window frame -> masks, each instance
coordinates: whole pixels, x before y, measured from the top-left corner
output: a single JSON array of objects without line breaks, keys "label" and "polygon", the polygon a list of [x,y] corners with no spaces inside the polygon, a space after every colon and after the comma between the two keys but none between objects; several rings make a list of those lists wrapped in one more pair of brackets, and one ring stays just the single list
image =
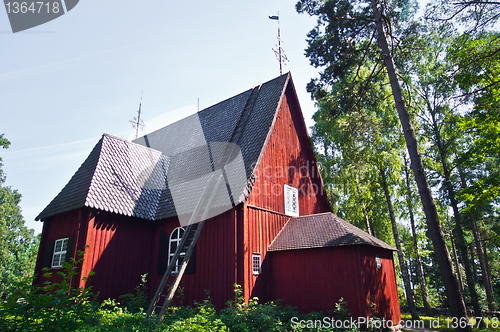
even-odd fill
[{"label": "window frame", "polygon": [[[285,215],[296,217],[300,216],[299,215],[299,200],[298,189],[287,185],[285,183],[284,188],[284,199]],[[296,208],[297,209],[293,210],[293,206],[291,207],[289,206],[291,201],[294,199]],[[289,199],[290,194],[291,195],[293,196]]]},{"label": "window frame", "polygon": [[[66,262],[66,258],[68,250],[69,242],[69,237],[65,238],[57,239],[54,243],[54,247],[52,255],[51,264],[51,268],[62,268],[65,262]],[[56,255],[58,255],[58,264],[56,265],[54,264]],[[56,250],[58,247],[58,242],[61,242],[60,250]]]},{"label": "window frame", "polygon": [[[171,259],[174,255],[178,245],[185,231],[186,230],[182,227],[176,227],[171,233],[169,237],[169,249],[168,262],[167,266],[171,263]],[[172,271],[172,274],[178,274],[180,266],[185,256],[185,252],[181,252],[174,268]],[[172,241],[176,241],[176,246],[174,250],[172,252]],[[173,234],[178,230],[180,231],[178,232],[177,233],[177,238],[173,239]]]},{"label": "window frame", "polygon": [[[262,262],[260,253],[253,253],[252,256],[252,274],[255,275],[260,275],[261,273]],[[256,260],[258,261],[257,266],[256,264]]]}]

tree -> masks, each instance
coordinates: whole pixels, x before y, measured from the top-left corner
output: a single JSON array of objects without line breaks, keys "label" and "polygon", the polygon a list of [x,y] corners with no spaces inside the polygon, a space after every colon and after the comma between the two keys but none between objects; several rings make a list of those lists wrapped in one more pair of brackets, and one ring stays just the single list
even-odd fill
[{"label": "tree", "polygon": [[[332,117],[329,110],[337,108],[338,97],[343,93],[342,83],[336,84],[328,98],[323,99],[319,109],[314,116],[316,123],[313,129],[313,140],[321,145],[324,153],[320,155],[321,164],[325,166],[324,159],[330,159],[329,167],[336,170],[336,176],[341,181],[336,181],[345,191],[338,195],[339,213],[344,215],[347,220],[352,220],[355,215],[362,225],[364,221],[367,232],[371,230],[373,234],[395,243],[407,302],[413,318],[419,319],[413,299],[413,292],[408,271],[408,266],[401,243],[393,204],[390,193],[389,184],[386,167],[399,170],[398,150],[402,148],[402,138],[397,129],[397,118],[392,110],[394,106],[390,98],[390,92],[382,80],[365,87],[367,97],[357,103],[350,113],[339,113]],[[354,81],[361,80],[369,74],[367,68],[360,68]],[[388,214],[392,231],[392,238],[385,234],[390,234],[390,230],[385,229],[381,226],[385,224]],[[345,202],[351,200],[357,208],[358,212],[346,208]],[[331,177],[324,179],[335,180]]]},{"label": "tree", "polygon": [[469,294],[477,317],[482,317],[482,312],[480,308],[476,291],[471,260],[469,256],[467,243],[464,233],[463,218],[459,208],[459,202],[456,196],[457,185],[453,178],[453,165],[450,160],[456,148],[456,143],[461,134],[456,125],[456,112],[453,108],[453,101],[457,91],[457,85],[455,81],[449,79],[450,67],[447,61],[443,61],[446,46],[450,38],[443,29],[439,29],[439,36],[432,29],[426,37],[429,41],[426,49],[421,51],[422,55],[415,60],[414,80],[413,87],[417,91],[422,101],[422,108],[420,117],[422,121],[422,127],[432,143],[431,151],[434,155],[435,160],[440,166],[438,172],[444,183],[444,198],[448,200],[452,208],[455,224],[455,233],[461,260],[464,266]]},{"label": "tree", "polygon": [[414,320],[418,320],[419,319],[415,306],[413,298],[413,291],[411,287],[410,280],[408,272],[407,262],[403,255],[403,252],[399,236],[398,227],[394,213],[394,210],[391,198],[385,167],[381,165],[379,165],[380,176],[389,211],[393,233],[394,239],[396,246],[400,268],[402,273],[404,286],[406,293],[407,300],[410,311]]},{"label": "tree", "polygon": [[469,139],[467,143],[461,151],[456,162],[459,169],[462,188],[457,195],[466,202],[465,212],[473,233],[476,250],[480,263],[489,309],[494,311],[493,294],[488,269],[477,226],[476,220],[484,216],[484,211],[489,209],[489,205],[499,203],[500,187],[500,98],[500,33],[483,33],[473,38],[465,35],[460,36],[450,48],[448,57],[455,66],[455,78],[461,90],[463,102],[469,104],[470,110],[461,117],[458,124]]},{"label": "tree", "polygon": [[[0,157],[0,291],[7,292],[11,290],[17,282],[29,279],[32,275],[34,268],[35,260],[38,248],[39,238],[34,236],[34,231],[25,226],[19,205],[21,196],[17,191],[3,185],[6,177],[1,168],[2,165]],[[5,149],[9,147],[10,143],[2,134],[0,137],[0,146]]]},{"label": "tree", "polygon": [[418,246],[418,240],[415,222],[413,203],[412,192],[410,181],[410,177],[406,155],[403,156],[404,162],[405,183],[406,187],[406,198],[408,209],[408,213],[410,220],[411,232],[414,251],[415,256],[416,272],[418,281],[420,285],[420,289],[422,298],[422,301],[425,312],[428,316],[432,316],[432,312],[431,307],[429,303],[425,278],[423,270],[422,263]]},{"label": "tree", "polygon": [[426,17],[436,22],[447,24],[459,25],[465,29],[465,33],[472,35],[479,33],[492,26],[500,17],[500,1],[492,0],[456,0],[452,1],[444,0],[434,1],[428,3],[426,10]]},{"label": "tree", "polygon": [[[411,4],[407,1],[384,2],[382,13],[377,0],[366,1],[356,0],[347,1],[337,0],[300,0],[296,6],[298,12],[304,12],[318,16],[318,25],[308,35],[308,47],[305,54],[310,58],[312,65],[325,68],[320,75],[320,80],[313,80],[307,87],[316,99],[325,98],[329,84],[345,80],[349,73],[354,73],[368,60],[375,62],[367,82],[382,73],[381,60],[385,65],[385,71],[388,76],[395,104],[402,127],[411,162],[411,165],[420,195],[427,223],[446,291],[451,314],[458,318],[467,316],[463,299],[459,292],[458,283],[454,275],[452,264],[426,174],[424,169],[415,134],[402,92],[388,40],[386,36],[387,30],[393,38],[391,42],[396,43],[395,37],[400,24],[405,24],[404,15],[408,15]],[[345,107],[334,111],[349,111],[364,95],[364,87],[362,83],[358,89],[347,92]],[[377,35],[379,47],[375,47],[373,43]],[[456,330],[472,331],[470,327]],[[404,19],[395,21],[396,17]]]},{"label": "tree", "polygon": [[458,39],[450,49],[449,57],[456,66],[455,79],[463,93],[462,97],[468,102],[472,104],[472,110],[462,117],[458,125],[471,137],[472,141],[460,156],[458,161],[463,167],[476,168],[477,179],[458,193],[468,204],[467,210],[473,210],[491,202],[499,202],[500,192],[500,96],[500,33],[488,33],[473,39],[464,36]]}]

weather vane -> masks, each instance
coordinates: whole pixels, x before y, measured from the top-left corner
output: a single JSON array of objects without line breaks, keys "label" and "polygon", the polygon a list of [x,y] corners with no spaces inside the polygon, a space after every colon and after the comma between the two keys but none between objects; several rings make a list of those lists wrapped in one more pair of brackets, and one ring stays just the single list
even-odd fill
[{"label": "weather vane", "polygon": [[142,98],[142,94],[143,92],[141,90],[141,96],[140,103],[138,111],[138,116],[133,118],[133,120],[129,120],[132,124],[132,126],[135,130],[136,128],[136,134],[135,138],[137,139],[138,137],[139,127],[142,131],[145,126],[145,125],[142,119],[141,118],[141,112]]},{"label": "weather vane", "polygon": [[274,46],[277,48],[273,48],[273,50],[279,62],[280,66],[280,75],[282,75],[282,69],[286,64],[286,62],[290,62],[289,61],[281,45],[282,41],[281,40],[280,34],[279,15],[279,11],[277,16],[269,16],[269,19],[278,21],[278,45]]}]

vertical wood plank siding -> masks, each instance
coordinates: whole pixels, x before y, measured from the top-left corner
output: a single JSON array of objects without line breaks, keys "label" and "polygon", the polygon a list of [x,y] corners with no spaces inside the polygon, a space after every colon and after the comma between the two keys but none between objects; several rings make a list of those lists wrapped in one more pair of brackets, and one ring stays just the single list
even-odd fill
[{"label": "vertical wood plank siding", "polygon": [[[366,301],[368,307],[371,300],[375,305],[375,310],[379,312],[380,317],[385,317],[395,322],[400,320],[400,313],[393,258],[393,252],[380,248],[365,246],[361,246],[360,251],[362,260],[361,269],[361,280],[364,293],[363,295]],[[377,254],[380,258],[381,262],[381,268],[377,268],[376,258]]]},{"label": "vertical wood plank siding", "polygon": [[89,246],[86,251],[84,265],[82,269],[82,276],[88,276],[88,272],[94,271],[95,275],[89,280],[88,285],[99,291],[99,300],[110,298],[117,298],[121,295],[134,292],[134,288],[140,283],[142,274],[150,273],[151,255],[153,244],[151,240],[154,234],[154,225],[144,221],[105,212],[91,211],[88,215],[88,228],[86,241]]},{"label": "vertical wood plank siding", "polygon": [[[226,301],[234,298],[233,285],[236,281],[237,266],[235,256],[237,255],[236,236],[237,218],[239,206],[206,221],[196,246],[194,273],[184,275],[180,285],[184,290],[177,293],[176,303],[191,304],[195,301],[201,301],[209,295],[214,305],[219,308],[224,307]],[[154,271],[150,276],[151,283],[150,296],[154,295],[163,275],[156,274],[156,267],[159,251],[159,232],[164,229],[168,235],[179,225],[178,218],[171,218],[156,228],[153,244],[152,260],[150,270]],[[173,276],[169,279],[168,284],[172,284],[174,280]],[[178,297],[183,292],[183,298]]]},{"label": "vertical wood plank siding", "polygon": [[[391,251],[375,247],[360,245],[352,246],[306,249],[273,252],[271,256],[271,282],[273,286],[271,293],[272,299],[284,299],[284,304],[290,304],[298,307],[299,312],[304,313],[315,311],[333,310],[341,297],[347,302],[349,311],[353,317],[365,317],[369,314],[374,314],[371,310],[369,305],[370,299],[376,304],[377,316],[399,322],[400,318],[399,306]],[[377,253],[381,259],[383,267],[377,269],[375,257]]]},{"label": "vertical wood plank siding", "polygon": [[300,215],[306,215],[329,211],[328,204],[317,165],[311,149],[309,140],[302,116],[289,102],[291,93],[289,91],[284,97],[277,115],[275,123],[265,151],[256,172],[257,179],[247,202],[248,204],[285,214],[283,189],[285,184],[297,188],[299,193],[299,209]]},{"label": "vertical wood plank siding", "polygon": [[[57,271],[61,270],[61,268],[49,269],[52,274],[52,278],[47,278],[43,277],[42,273],[43,258],[47,251],[50,256],[54,249],[53,246],[53,242],[59,239],[65,238],[76,237],[77,239],[71,251],[66,254],[76,259],[76,254],[77,250],[83,250],[86,230],[84,226],[82,231],[81,221],[82,217],[82,208],[57,215],[44,222],[42,233],[42,237],[37,257],[37,263],[35,268],[35,272],[37,279],[33,282],[42,286],[45,281],[60,282],[63,280],[61,276],[57,275]],[[79,279],[76,275],[72,280],[72,284],[75,286],[79,286]]]},{"label": "vertical wood plank siding", "polygon": [[[311,149],[306,127],[293,88],[289,85],[283,98],[269,139],[256,173],[257,177],[246,206],[247,215],[245,219],[247,230],[244,241],[247,246],[243,263],[245,267],[244,292],[247,302],[250,297],[258,296],[263,302],[270,298],[270,283],[266,281],[270,279],[270,263],[267,257],[267,248],[285,224],[291,218],[285,215],[284,184],[297,188],[299,196],[299,215],[307,215],[329,211],[328,203],[317,164]],[[257,277],[252,274],[252,253],[260,253],[262,262],[261,274]]]},{"label": "vertical wood plank siding", "polygon": [[333,310],[341,297],[348,302],[348,309],[354,317],[365,316],[366,304],[359,300],[360,296],[359,292],[360,280],[358,251],[350,247],[334,247],[330,248],[322,248],[291,250],[287,251],[273,252],[271,256],[271,269],[273,289],[271,293],[273,299],[284,299],[284,304],[291,304],[298,307],[299,312],[304,313],[315,311]]}]

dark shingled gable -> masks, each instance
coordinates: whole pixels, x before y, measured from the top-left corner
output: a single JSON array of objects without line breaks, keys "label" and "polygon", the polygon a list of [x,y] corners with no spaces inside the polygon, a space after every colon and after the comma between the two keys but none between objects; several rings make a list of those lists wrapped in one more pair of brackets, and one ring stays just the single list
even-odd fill
[{"label": "dark shingled gable", "polygon": [[[185,126],[193,123],[184,119],[131,142],[105,134],[96,145],[88,157],[62,190],[35,219],[40,220],[65,212],[84,207],[89,207],[109,212],[151,220],[158,220],[177,215],[169,189],[166,185],[165,172],[170,160],[160,152],[166,149],[174,154],[179,137],[189,138],[190,129]],[[250,192],[260,157],[263,152],[279,106],[291,77],[288,73],[219,103],[199,112],[198,115],[206,142],[228,142],[235,143],[240,147],[245,166],[247,187],[237,203],[245,202]],[[251,108],[244,112],[245,107],[251,104]],[[255,100],[250,98],[254,94]]]},{"label": "dark shingled gable", "polygon": [[276,251],[313,248],[343,246],[364,244],[396,251],[396,249],[382,241],[343,220],[332,213],[323,213],[321,214],[311,215],[291,218],[269,246],[267,251]]}]

